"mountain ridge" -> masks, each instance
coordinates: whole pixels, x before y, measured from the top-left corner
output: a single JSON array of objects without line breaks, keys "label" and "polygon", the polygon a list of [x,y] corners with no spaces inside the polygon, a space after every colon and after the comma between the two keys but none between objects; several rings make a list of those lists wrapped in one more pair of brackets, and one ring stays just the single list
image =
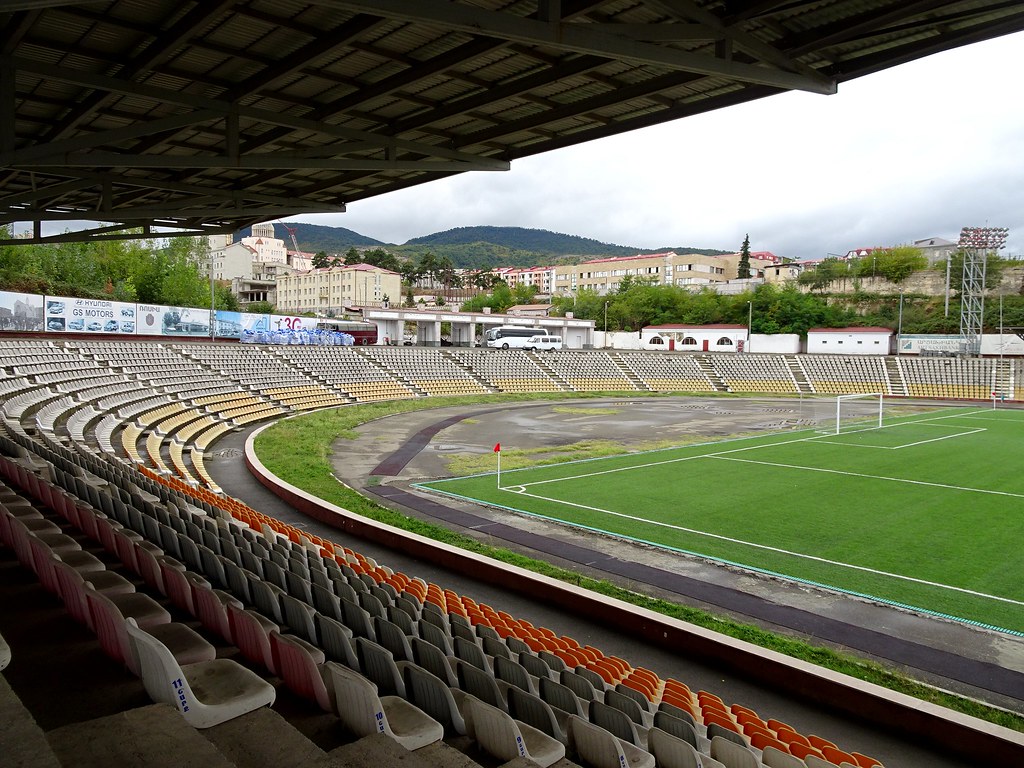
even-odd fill
[{"label": "mountain ridge", "polygon": [[[689,246],[648,249],[605,243],[592,238],[540,229],[489,225],[457,227],[410,239],[405,244],[392,244],[365,236],[351,229],[299,222],[275,222],[275,233],[291,247],[288,227],[293,230],[300,250],[313,253],[343,254],[350,249],[384,248],[402,256],[414,259],[429,251],[438,257],[448,257],[456,267],[471,268],[522,267],[572,263],[593,258],[652,254],[673,250],[677,252],[717,255],[734,252],[718,249],[698,248]],[[237,233],[237,237],[249,236],[251,229],[246,228]]]}]

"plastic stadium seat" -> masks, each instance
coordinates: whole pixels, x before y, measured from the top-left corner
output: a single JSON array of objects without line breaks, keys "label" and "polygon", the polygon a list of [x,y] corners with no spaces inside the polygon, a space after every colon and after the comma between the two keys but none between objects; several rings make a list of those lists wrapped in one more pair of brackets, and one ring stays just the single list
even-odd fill
[{"label": "plastic stadium seat", "polygon": [[823,743],[819,746],[809,737],[812,741],[812,745],[817,746],[827,760],[837,765],[845,762],[853,765],[857,765],[857,760],[855,756],[842,750],[830,745],[831,743]]},{"label": "plastic stadium seat", "polygon": [[461,711],[460,702],[464,701],[465,695],[457,689],[452,688],[440,678],[412,662],[396,662],[405,682],[408,700],[431,717],[441,723],[448,735],[466,735],[467,727]]},{"label": "plastic stadium seat", "polygon": [[204,626],[232,644],[234,643],[227,611],[227,605],[232,604],[239,608],[243,607],[242,603],[229,593],[218,589],[212,589],[199,584],[193,584],[193,594],[196,611],[196,616]]},{"label": "plastic stadium seat", "polygon": [[506,710],[506,703],[502,687],[508,688],[508,684],[503,682],[499,684],[491,674],[461,659],[455,659],[454,663],[458,686],[463,692],[502,710]]},{"label": "plastic stadium seat", "polygon": [[273,630],[270,634],[270,642],[275,668],[287,687],[299,695],[315,702],[326,712],[334,712],[334,702],[328,689],[323,671],[325,660],[324,652],[300,638],[292,635],[283,635]]},{"label": "plastic stadium seat", "polygon": [[487,753],[498,760],[506,762],[521,756],[544,768],[566,756],[565,743],[524,723],[517,722],[508,713],[484,703],[474,697],[466,697],[464,708],[470,737]]},{"label": "plastic stadium seat", "polygon": [[378,696],[375,684],[356,672],[334,662],[327,662],[325,668],[331,679],[339,716],[344,726],[359,738],[377,733],[385,733],[411,752],[443,739],[444,729],[441,724],[410,703],[401,698],[393,696]]},{"label": "plastic stadium seat", "polygon": [[356,654],[358,658],[360,671],[375,684],[378,691],[382,691],[384,695],[394,695],[404,698],[406,693],[401,674],[391,653],[384,647],[372,641],[359,636],[355,641]]},{"label": "plastic stadium seat", "polygon": [[11,649],[9,645],[2,635],[0,635],[0,671],[2,671],[10,664],[12,657]]},{"label": "plastic stadium seat", "polygon": [[728,768],[760,768],[760,763],[754,754],[748,747],[739,745],[734,742],[720,736],[713,736],[711,740],[710,754],[712,758],[718,760]]},{"label": "plastic stadium seat", "polygon": [[756,731],[752,733],[747,733],[750,739],[751,746],[762,751],[768,747],[772,747],[784,753],[789,754],[788,746],[783,742],[766,733],[760,731]]},{"label": "plastic stadium seat", "polygon": [[621,740],[642,748],[646,747],[647,729],[637,725],[623,712],[603,702],[594,700],[589,705],[589,718],[591,722],[607,730]]},{"label": "plastic stadium seat", "polygon": [[218,659],[180,666],[164,645],[135,625],[134,621],[129,619],[127,629],[134,651],[139,659],[143,682],[147,692],[155,702],[169,704],[178,708],[189,724],[196,728],[206,728],[214,726],[264,706],[272,705],[276,697],[275,688],[251,671],[229,659]]},{"label": "plastic stadium seat", "polygon": [[578,696],[569,688],[549,678],[539,678],[539,690],[541,698],[551,706],[568,714],[575,715],[582,718],[586,717],[584,708]]},{"label": "plastic stadium seat", "polygon": [[856,760],[856,764],[862,768],[875,768],[875,766],[881,767],[882,763],[876,759],[862,754],[858,752],[850,752]]},{"label": "plastic stadium seat", "polygon": [[658,711],[653,717],[653,725],[655,729],[659,729],[675,737],[686,741],[697,750],[701,750],[701,741],[693,722],[680,717],[676,717],[664,711]]},{"label": "plastic stadium seat", "polygon": [[707,729],[707,737],[711,739],[717,736],[723,738],[746,748],[748,744],[747,740],[735,728],[731,728],[721,725],[718,718],[709,720],[706,719]]},{"label": "plastic stadium seat", "polygon": [[315,617],[315,621],[320,644],[325,652],[328,659],[340,662],[352,669],[359,671],[360,667],[354,644],[354,637],[350,629],[340,622],[318,613]]},{"label": "plastic stadium seat", "polygon": [[780,749],[770,745],[766,745],[763,750],[762,755],[762,764],[768,768],[806,768],[804,761]]},{"label": "plastic stadium seat", "polygon": [[226,608],[228,615],[230,629],[234,643],[239,649],[244,657],[267,668],[270,672],[276,674],[270,642],[270,634],[274,631],[280,632],[280,626],[253,610],[244,608],[235,604],[228,604]]},{"label": "plastic stadium seat", "polygon": [[[92,588],[92,584],[86,583],[85,594],[93,625],[102,649],[114,660],[123,663],[135,676],[141,676],[138,660],[134,657],[126,628],[126,618],[110,598]],[[180,665],[212,660],[216,657],[216,648],[187,625],[170,621],[148,626],[145,630],[165,646]]]},{"label": "plastic stadium seat", "polygon": [[655,768],[655,759],[652,754],[633,745],[622,741],[606,730],[572,714],[568,721],[568,728],[571,752],[575,753],[584,764],[596,768]]},{"label": "plastic stadium seat", "polygon": [[568,735],[566,729],[568,719],[567,715],[559,710],[561,716],[548,704],[539,697],[515,686],[508,688],[507,695],[509,714],[516,720],[526,724],[565,744],[568,744]]},{"label": "plastic stadium seat", "polygon": [[650,731],[648,738],[648,749],[655,758],[658,768],[708,768],[721,764],[704,755],[700,754],[692,744],[669,733],[659,728],[655,728]]}]

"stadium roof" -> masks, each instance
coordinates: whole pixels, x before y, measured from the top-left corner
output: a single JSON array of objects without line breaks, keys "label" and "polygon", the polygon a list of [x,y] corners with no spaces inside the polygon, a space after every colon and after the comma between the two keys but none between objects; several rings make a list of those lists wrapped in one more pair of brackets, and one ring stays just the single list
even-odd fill
[{"label": "stadium roof", "polygon": [[1024,29],[1024,4],[1010,0],[471,0],[190,0],[5,0],[0,6],[0,223],[35,222],[32,240],[45,240],[43,222],[110,222],[58,239],[115,238],[120,227],[142,227],[148,235],[173,226],[188,234],[224,232],[298,213],[343,211],[345,204],[465,171],[504,171],[514,159],[795,89],[828,94],[844,81],[942,50]]}]

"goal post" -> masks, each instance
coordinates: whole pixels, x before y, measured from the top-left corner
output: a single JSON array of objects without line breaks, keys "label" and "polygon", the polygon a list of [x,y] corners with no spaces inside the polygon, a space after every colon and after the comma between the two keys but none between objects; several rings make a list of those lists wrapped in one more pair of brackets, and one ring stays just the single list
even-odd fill
[{"label": "goal post", "polygon": [[[845,431],[858,431],[866,429],[878,429],[883,427],[884,397],[882,393],[859,393],[853,394],[838,395],[836,398],[834,434],[840,434]],[[854,401],[868,401],[872,407],[854,406]]]}]

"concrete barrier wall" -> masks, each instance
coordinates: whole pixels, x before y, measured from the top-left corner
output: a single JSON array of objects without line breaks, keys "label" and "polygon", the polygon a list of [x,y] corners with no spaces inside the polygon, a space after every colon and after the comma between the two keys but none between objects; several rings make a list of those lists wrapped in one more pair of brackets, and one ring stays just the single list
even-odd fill
[{"label": "concrete barrier wall", "polygon": [[593,621],[619,627],[647,643],[701,659],[741,677],[800,698],[840,714],[861,720],[887,731],[901,733],[984,764],[1017,766],[1024,751],[1024,734],[783,655],[773,651],[489,558],[369,519],[322,500],[276,477],[260,462],[254,451],[254,440],[265,426],[250,434],[245,445],[246,466],[260,483],[303,514],[346,533],[471,576],[476,580],[520,593]]}]

